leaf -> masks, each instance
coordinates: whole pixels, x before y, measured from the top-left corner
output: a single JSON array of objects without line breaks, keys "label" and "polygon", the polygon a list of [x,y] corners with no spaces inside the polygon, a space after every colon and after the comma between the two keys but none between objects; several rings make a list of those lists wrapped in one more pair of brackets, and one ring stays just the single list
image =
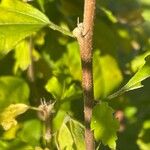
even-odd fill
[{"label": "leaf", "polygon": [[20,68],[23,70],[26,70],[31,63],[31,61],[29,49],[29,43],[26,41],[24,40],[22,41],[16,46],[15,51],[15,56],[16,62],[14,68],[14,72],[16,73],[19,67]]},{"label": "leaf", "polygon": [[108,145],[111,149],[115,149],[116,147],[116,143],[117,137],[116,133],[119,127],[119,123],[118,123],[117,119],[114,118],[113,114],[114,112],[112,108],[108,106],[108,103],[104,102],[103,103],[96,105],[93,110],[93,114],[91,124],[91,129],[94,130],[94,136],[97,141],[103,141],[101,142],[105,145]]},{"label": "leaf", "polygon": [[150,9],[149,11],[150,1],[148,0],[142,0],[141,2],[143,6],[144,10],[143,8],[142,14],[143,18],[147,21],[149,22],[150,20]]},{"label": "leaf", "polygon": [[56,137],[56,140],[58,148],[63,149],[71,150],[74,149],[79,150],[83,150],[85,149],[84,134],[84,126],[80,123],[77,121],[72,119],[68,116],[67,116],[64,121]]},{"label": "leaf", "polygon": [[1,2],[0,9],[0,51],[4,53],[6,53],[8,52],[15,47],[18,43],[20,41],[26,37],[36,32],[45,26],[49,26],[51,29],[56,30],[73,37],[72,33],[69,33],[71,32],[65,30],[51,22],[44,14],[35,8],[28,4],[17,0],[4,0]]},{"label": "leaf", "polygon": [[144,120],[143,126],[138,136],[138,138],[137,143],[140,149],[143,150],[149,150],[150,146],[150,139],[149,141],[150,137],[150,120],[146,120],[145,122]]},{"label": "leaf", "polygon": [[149,54],[150,56],[150,51],[145,52],[144,54],[136,56],[131,62],[131,68],[133,72],[135,72],[139,70],[145,63],[145,59]]},{"label": "leaf", "polygon": [[16,44],[23,39],[28,36],[37,31],[43,27],[49,24],[50,24],[50,22],[48,18],[42,13],[38,10],[34,8],[30,5],[26,3],[21,2],[17,0],[3,0],[0,6],[0,51],[4,51],[6,53],[10,50],[15,47]]},{"label": "leaf", "polygon": [[111,99],[116,97],[128,91],[129,91],[143,87],[143,85],[141,83],[142,81],[149,77],[150,77],[150,55],[148,55],[145,59],[145,63],[137,72],[128,82],[127,84],[118,91],[111,95],[106,98]]},{"label": "leaf", "polygon": [[9,76],[1,76],[0,79],[0,108],[2,110],[9,105],[13,103],[25,103],[27,104],[28,103],[29,91],[30,93],[28,85],[23,79],[17,77]]},{"label": "leaf", "polygon": [[78,44],[77,42],[72,42],[68,44],[67,47],[67,53],[65,57],[66,63],[66,65],[69,69],[70,73],[75,80],[77,80],[81,81],[81,67],[80,54]]},{"label": "leaf", "polygon": [[33,119],[29,119],[31,120],[28,120],[24,123],[22,128],[20,132],[21,133],[18,133],[19,138],[23,141],[29,144],[30,145],[34,146],[38,145],[39,141],[40,143],[41,134],[42,126],[40,120]]},{"label": "leaf", "polygon": [[75,144],[77,150],[84,150],[85,148],[84,132],[84,126],[79,122],[75,120],[71,119],[70,118],[69,122],[68,122],[71,133],[74,140],[74,144]]},{"label": "leaf", "polygon": [[20,126],[18,125],[11,127],[9,130],[5,131],[3,135],[3,139],[8,140],[12,140],[16,138],[17,132],[19,130]]},{"label": "leaf", "polygon": [[105,97],[113,90],[119,86],[123,79],[121,72],[117,63],[115,59],[115,58],[110,55],[107,55],[101,56],[99,50],[96,50],[94,54],[94,96],[96,100],[100,98]]},{"label": "leaf", "polygon": [[47,83],[45,87],[47,91],[51,93],[55,99],[60,99],[62,95],[63,89],[63,88],[57,77],[53,76],[55,77],[50,78]]},{"label": "leaf", "polygon": [[61,76],[54,76],[48,80],[48,81],[45,86],[46,90],[51,93],[56,100],[62,100],[73,97],[74,96],[81,93],[81,91],[79,87],[74,83],[71,82],[72,80],[69,75],[69,77],[67,76],[63,76],[63,75]]},{"label": "leaf", "polygon": [[71,150],[73,146],[73,141],[72,136],[66,124],[64,123],[63,123],[58,133],[56,138],[57,142],[58,149],[63,150],[63,149],[67,150]]},{"label": "leaf", "polygon": [[18,69],[24,70],[23,71],[27,69],[31,63],[31,56],[29,55],[32,55],[34,61],[35,59],[36,61],[38,60],[40,56],[37,51],[33,48],[32,50],[32,54],[30,54],[30,44],[29,40],[21,40],[23,41],[19,42],[19,45],[18,43],[15,49],[15,56],[14,56],[16,61],[14,67],[14,73],[17,73]]},{"label": "leaf", "polygon": [[3,126],[4,130],[8,130],[9,129],[17,124],[17,121],[14,119],[19,115],[25,113],[29,108],[29,106],[19,103],[21,104],[12,104],[4,110],[0,116],[0,124]]}]

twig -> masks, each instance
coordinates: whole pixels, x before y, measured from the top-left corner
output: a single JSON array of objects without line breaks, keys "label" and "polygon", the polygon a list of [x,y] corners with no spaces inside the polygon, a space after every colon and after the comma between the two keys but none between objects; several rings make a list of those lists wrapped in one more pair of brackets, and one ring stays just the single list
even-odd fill
[{"label": "twig", "polygon": [[74,29],[73,33],[76,38],[77,38],[80,48],[80,53],[82,65],[82,84],[84,100],[84,110],[85,128],[85,138],[86,150],[94,150],[95,148],[93,132],[90,130],[90,126],[92,114],[92,111],[94,103],[94,99],[93,82],[93,78],[92,59],[92,52],[93,46],[92,48],[93,42],[93,31],[95,12],[95,7],[96,1],[94,0],[85,0],[84,7],[84,16],[83,23],[78,24],[76,28]]},{"label": "twig", "polygon": [[31,61],[29,66],[28,69],[28,77],[31,82],[34,82],[35,80],[34,70],[33,61],[33,54],[32,56],[33,48],[33,37],[32,36],[28,37],[30,38],[29,41],[29,49],[30,61]]}]

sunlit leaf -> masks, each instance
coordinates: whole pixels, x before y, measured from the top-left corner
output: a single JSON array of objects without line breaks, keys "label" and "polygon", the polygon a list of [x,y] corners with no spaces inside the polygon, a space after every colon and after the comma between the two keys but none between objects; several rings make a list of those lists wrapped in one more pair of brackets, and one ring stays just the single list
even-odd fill
[{"label": "sunlit leaf", "polygon": [[21,2],[17,0],[3,0],[0,6],[0,51],[4,51],[6,53],[10,50],[15,47],[18,42],[24,38],[37,31],[43,27],[49,24],[50,24],[50,22],[48,18],[38,10],[34,8],[30,5],[26,3]]},{"label": "sunlit leaf", "polygon": [[131,63],[131,68],[133,72],[135,72],[141,67],[145,64],[145,56],[146,58],[149,54],[150,56],[150,54],[149,50],[148,52],[143,53],[145,54],[139,55],[132,60]]},{"label": "sunlit leaf", "polygon": [[141,4],[142,4],[144,9],[143,10],[142,15],[146,21],[150,21],[150,9],[149,11],[150,1],[148,0],[141,0]]},{"label": "sunlit leaf", "polygon": [[60,129],[56,138],[57,142],[58,148],[64,150],[62,149],[71,150],[73,147],[73,141],[71,133],[68,128],[66,124],[64,123],[63,123]]},{"label": "sunlit leaf", "polygon": [[108,106],[108,104],[103,102],[103,103],[96,105],[93,110],[92,120],[91,124],[91,128],[94,132],[94,136],[97,141],[103,141],[101,142],[105,145],[108,145],[111,149],[115,149],[116,147],[117,133],[116,133],[119,127],[119,123],[118,123],[117,119],[114,118],[113,114],[114,112],[112,108]]},{"label": "sunlit leaf", "polygon": [[84,126],[82,124],[75,120],[71,119],[70,119],[68,123],[70,130],[74,140],[74,144],[75,144],[77,150],[84,150],[85,149],[85,145],[84,132]]},{"label": "sunlit leaf", "polygon": [[20,127],[18,124],[12,127],[8,130],[4,132],[3,137],[3,139],[8,140],[12,140],[16,138],[16,136],[17,132]]},{"label": "sunlit leaf", "polygon": [[39,30],[43,27],[45,26],[49,26],[51,29],[56,30],[73,37],[73,36],[70,32],[65,30],[51,22],[45,15],[35,8],[28,4],[17,0],[3,0],[0,5],[0,52],[5,53],[6,53],[15,47],[18,43],[20,41],[26,37]]},{"label": "sunlit leaf", "polygon": [[19,115],[25,113],[29,108],[30,107],[24,104],[19,103],[17,104],[12,104],[4,110],[0,116],[0,123],[3,127],[6,131],[7,130],[16,125],[17,125],[17,121],[14,119]]},{"label": "sunlit leaf", "polygon": [[67,52],[68,52],[66,56],[66,62],[67,60],[66,65],[68,66],[70,73],[73,77],[73,78],[77,80],[81,80],[81,64],[80,57],[79,48],[77,42],[71,42],[73,43],[69,43],[67,46]]},{"label": "sunlit leaf", "polygon": [[116,97],[128,91],[129,91],[139,88],[143,87],[143,85],[141,83],[142,81],[149,77],[150,77],[150,55],[145,58],[145,63],[137,72],[129,81],[127,84],[118,91],[113,94],[109,96],[108,95],[108,99],[111,99]]},{"label": "sunlit leaf", "polygon": [[57,77],[53,76],[55,77],[50,78],[47,83],[45,87],[47,91],[51,93],[54,97],[56,99],[60,99],[62,95],[63,89],[63,88]]},{"label": "sunlit leaf", "polygon": [[20,68],[23,70],[26,70],[31,63],[31,60],[29,48],[29,43],[26,41],[24,40],[18,44],[15,49],[15,56],[16,62],[14,70],[16,73],[19,67]]},{"label": "sunlit leaf", "polygon": [[77,94],[81,93],[80,89],[73,83],[71,83],[71,78],[69,77],[64,77],[64,79],[62,75],[62,78],[54,76],[51,78],[50,78],[45,86],[46,90],[51,93],[56,100],[60,100],[64,99],[69,98]]},{"label": "sunlit leaf", "polygon": [[123,79],[121,72],[116,61],[113,57],[109,55],[101,56],[100,55],[99,51],[96,51],[94,54],[94,93],[95,99],[99,99],[101,97],[105,97],[113,90],[118,87]]},{"label": "sunlit leaf", "polygon": [[84,126],[80,123],[79,122],[72,119],[68,116],[67,116],[64,121],[56,137],[56,140],[58,148],[63,149],[72,150],[70,149],[83,150],[85,149],[84,136]]},{"label": "sunlit leaf", "polygon": [[18,70],[19,69],[23,70],[23,71],[27,69],[30,66],[31,62],[31,57],[34,58],[32,59],[37,61],[38,60],[40,56],[37,51],[33,48],[31,51],[32,51],[32,55],[31,53],[30,55],[30,46],[31,48],[29,40],[23,40],[18,44],[17,45],[15,49],[15,56],[14,56],[16,61],[14,66],[14,70],[15,74]]}]

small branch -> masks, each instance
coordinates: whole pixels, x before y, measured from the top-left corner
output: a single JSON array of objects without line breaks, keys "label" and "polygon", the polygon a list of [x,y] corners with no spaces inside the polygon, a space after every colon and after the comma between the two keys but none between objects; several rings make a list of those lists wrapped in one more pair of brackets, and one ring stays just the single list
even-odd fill
[{"label": "small branch", "polygon": [[90,128],[91,119],[92,115],[92,111],[94,103],[94,99],[93,82],[93,78],[92,59],[92,55],[93,55],[92,51],[93,47],[92,48],[93,42],[93,30],[95,13],[95,9],[96,1],[94,0],[85,0],[84,7],[84,16],[83,23],[78,24],[77,28],[75,28],[73,32],[74,36],[77,38],[80,48],[80,53],[82,65],[82,84],[84,100],[84,110],[85,128],[85,138],[86,150],[94,150],[95,148],[94,138],[93,133]]},{"label": "small branch", "polygon": [[64,34],[65,35],[75,38],[73,34],[69,31],[51,22],[48,26],[48,27],[52,29],[60,32]]},{"label": "small branch", "polygon": [[30,36],[29,43],[29,50],[30,60],[31,62],[28,68],[28,77],[31,82],[34,82],[35,80],[34,70],[33,61],[33,54],[32,56],[33,48],[33,38],[34,37]]}]

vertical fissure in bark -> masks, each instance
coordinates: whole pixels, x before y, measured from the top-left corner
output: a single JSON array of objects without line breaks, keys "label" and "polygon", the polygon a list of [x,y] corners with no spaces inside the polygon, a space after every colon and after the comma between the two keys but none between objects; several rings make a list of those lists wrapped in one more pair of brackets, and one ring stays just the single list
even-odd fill
[{"label": "vertical fissure in bark", "polygon": [[91,131],[90,126],[92,114],[93,105],[94,101],[93,79],[93,72],[92,63],[93,51],[92,53],[93,47],[93,28],[94,24],[95,10],[96,0],[85,0],[84,3],[84,10],[83,23],[78,24],[77,28],[74,29],[73,33],[76,38],[77,38],[80,48],[80,53],[82,65],[82,84],[84,100],[84,110],[85,128],[85,138],[86,150],[94,150],[95,148],[93,132]]}]

